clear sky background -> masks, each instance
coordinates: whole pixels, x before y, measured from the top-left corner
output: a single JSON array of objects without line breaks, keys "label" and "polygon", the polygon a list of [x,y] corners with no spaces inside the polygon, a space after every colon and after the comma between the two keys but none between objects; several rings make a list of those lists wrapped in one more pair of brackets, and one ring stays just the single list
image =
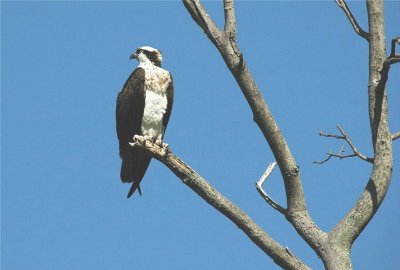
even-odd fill
[{"label": "clear sky background", "polygon": [[[158,161],[153,161],[142,183],[143,195],[125,199],[130,186],[119,181],[120,164],[115,127],[115,102],[117,94],[138,62],[128,60],[130,55],[138,46],[149,45],[160,49],[164,56],[164,67],[173,73],[175,84],[175,104],[165,140],[175,153],[242,209],[283,246],[287,246],[310,267],[322,270],[323,264],[283,217],[264,202],[255,189],[255,183],[274,158],[261,133],[252,120],[252,114],[240,90],[214,47],[192,20],[180,1],[158,2],[3,2],[1,6],[1,249],[3,270],[144,269],[280,269],[233,224],[201,199]],[[309,210],[316,223],[324,230],[330,230],[354,204],[367,182],[372,165],[358,159],[332,160],[324,165],[313,165],[312,161],[324,159],[326,150],[338,151],[344,142],[317,136],[319,131],[336,134],[335,125],[340,124],[362,153],[372,156],[367,106],[368,62],[368,43],[356,35],[341,9],[332,1],[262,1],[252,2],[238,1],[236,5],[239,46],[300,167]],[[400,140],[394,143],[395,163],[392,184],[379,212],[355,243],[352,252],[354,269],[399,269],[398,244],[400,240],[400,185],[399,180]],[[391,68],[388,88],[391,131],[400,131],[400,64]],[[385,3],[386,31],[388,40],[400,34],[400,1],[389,1]],[[282,179],[277,169],[268,180],[265,188],[275,200],[285,206]],[[348,2],[361,26],[367,30],[367,16],[364,2]],[[222,2],[205,2],[209,12],[221,27],[223,19]]]}]

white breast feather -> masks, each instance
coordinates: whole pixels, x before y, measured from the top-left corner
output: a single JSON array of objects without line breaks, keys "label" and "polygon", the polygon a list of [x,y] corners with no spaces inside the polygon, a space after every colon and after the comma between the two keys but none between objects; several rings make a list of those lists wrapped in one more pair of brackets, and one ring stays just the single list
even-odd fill
[{"label": "white breast feather", "polygon": [[144,114],[143,114],[141,130],[143,135],[150,136],[158,140],[161,140],[163,136],[163,128],[162,124],[163,120],[163,117],[166,112],[167,106],[167,99],[166,92],[169,84],[171,80],[169,72],[152,64],[146,63],[142,63],[138,66],[145,69],[145,88],[146,92]]}]

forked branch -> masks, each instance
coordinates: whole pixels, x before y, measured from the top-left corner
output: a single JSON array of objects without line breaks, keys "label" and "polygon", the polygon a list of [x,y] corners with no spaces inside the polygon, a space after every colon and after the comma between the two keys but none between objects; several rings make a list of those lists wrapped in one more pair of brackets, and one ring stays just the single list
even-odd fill
[{"label": "forked branch", "polygon": [[382,73],[381,69],[386,59],[386,41],[384,23],[383,0],[366,0],[367,5],[369,28],[369,72],[368,95],[368,105],[374,156],[371,175],[365,188],[357,201],[343,218],[329,233],[329,238],[334,239],[343,246],[344,242],[349,248],[374,216],[381,204],[389,187],[392,175],[393,166],[392,143],[392,134],[389,132],[386,87],[386,81],[382,80]]},{"label": "forked branch", "polygon": [[277,203],[266,193],[262,187],[262,186],[265,181],[269,176],[272,172],[274,168],[277,163],[275,162],[274,162],[270,164],[264,173],[259,180],[259,181],[256,182],[256,188],[257,190],[267,203],[276,210],[283,214],[287,213],[286,212],[286,209],[285,209]]},{"label": "forked branch", "polygon": [[326,153],[328,156],[327,158],[321,161],[314,161],[313,164],[322,164],[328,161],[333,157],[337,157],[341,159],[344,158],[356,156],[354,154],[352,155],[348,155],[346,156],[341,154],[345,152],[344,146],[342,144],[342,146],[338,153],[336,154],[335,154],[330,151]]},{"label": "forked branch", "polygon": [[373,158],[370,158],[364,155],[360,152],[357,149],[350,139],[349,137],[339,125],[336,125],[337,129],[339,130],[342,135],[342,136],[334,134],[326,134],[321,131],[320,131],[319,135],[321,136],[334,138],[342,140],[345,140],[351,148],[353,152],[353,154],[349,155],[342,155],[342,153],[346,151],[344,150],[343,146],[338,154],[334,154],[330,152],[326,153],[330,156],[328,158],[322,161],[316,161],[312,163],[318,164],[322,164],[326,162],[332,157],[337,157],[341,159],[344,158],[354,157],[358,157],[363,160],[368,162],[373,163]]},{"label": "forked branch", "polygon": [[[260,129],[269,145],[282,174],[285,188],[287,203],[287,208],[285,216],[307,243],[318,252],[322,251],[320,242],[324,241],[324,233],[313,221],[308,212],[304,196],[301,180],[299,167],[296,162],[286,141],[268,107],[256,83],[247,66],[242,53],[237,45],[236,41],[230,33],[234,33],[234,37],[236,36],[235,22],[233,0],[224,0],[225,16],[225,26],[218,40],[211,35],[206,34],[210,40],[217,48],[229,69],[236,80],[250,107],[253,113],[253,119]],[[206,32],[204,25],[198,22],[202,19],[196,18],[200,15],[209,17],[199,0],[182,0],[186,8],[199,26]],[[202,8],[201,13],[195,8]]]},{"label": "forked branch", "polygon": [[284,269],[297,270],[310,270],[310,268],[296,257],[292,252],[288,252],[287,249],[279,244],[267,234],[245,213],[242,210],[211,186],[211,184],[204,179],[184,162],[172,153],[169,148],[163,147],[155,143],[150,140],[146,140],[143,136],[135,136],[136,142],[131,144],[134,147],[140,147],[146,150],[153,157],[161,162],[169,168],[175,175],[181,179],[183,183],[189,187],[208,203],[232,221],[258,246],[274,260],[279,265]]},{"label": "forked branch", "polygon": [[400,37],[398,37],[391,40],[391,51],[390,55],[386,58],[382,65],[382,67],[380,71],[381,78],[378,85],[378,89],[384,89],[386,85],[388,79],[389,73],[390,68],[392,64],[399,63],[400,61],[400,55],[395,52],[396,47],[396,43],[400,44]]},{"label": "forked branch", "polygon": [[369,39],[369,34],[360,27],[352,13],[347,5],[346,1],[344,0],[335,0],[335,2],[345,13],[350,22],[354,29],[357,34],[368,41]]}]

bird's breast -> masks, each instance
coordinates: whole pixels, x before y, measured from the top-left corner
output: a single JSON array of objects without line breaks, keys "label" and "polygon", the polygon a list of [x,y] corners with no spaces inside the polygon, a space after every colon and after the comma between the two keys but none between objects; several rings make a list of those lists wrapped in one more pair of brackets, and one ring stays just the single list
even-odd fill
[{"label": "bird's breast", "polygon": [[150,136],[158,140],[161,140],[163,135],[163,116],[165,115],[167,107],[167,89],[171,80],[169,72],[161,68],[157,67],[153,65],[144,65],[143,67],[145,70],[145,89],[146,91],[144,112],[143,114],[141,130],[143,135]]},{"label": "bird's breast", "polygon": [[149,64],[151,65],[145,65],[141,66],[145,69],[145,88],[156,93],[165,93],[171,81],[171,78],[169,72],[159,67]]},{"label": "bird's breast", "polygon": [[163,117],[166,111],[167,107],[167,98],[165,93],[156,93],[152,91],[147,91],[146,93],[144,113],[143,112],[142,124],[141,128],[143,135],[150,136],[158,140],[161,140],[163,135]]}]

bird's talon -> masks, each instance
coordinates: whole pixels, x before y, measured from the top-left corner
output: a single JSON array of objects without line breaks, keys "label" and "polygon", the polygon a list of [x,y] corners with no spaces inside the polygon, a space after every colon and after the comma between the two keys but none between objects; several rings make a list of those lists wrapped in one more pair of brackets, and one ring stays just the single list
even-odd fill
[{"label": "bird's talon", "polygon": [[157,140],[156,139],[155,144],[161,148],[168,148],[168,144],[163,142],[162,140]]},{"label": "bird's talon", "polygon": [[147,136],[144,136],[145,141],[146,140],[153,141],[153,137],[149,136],[145,135]]},{"label": "bird's talon", "polygon": [[141,136],[137,135],[134,135],[133,137],[133,141],[136,142],[137,142],[139,137]]}]

